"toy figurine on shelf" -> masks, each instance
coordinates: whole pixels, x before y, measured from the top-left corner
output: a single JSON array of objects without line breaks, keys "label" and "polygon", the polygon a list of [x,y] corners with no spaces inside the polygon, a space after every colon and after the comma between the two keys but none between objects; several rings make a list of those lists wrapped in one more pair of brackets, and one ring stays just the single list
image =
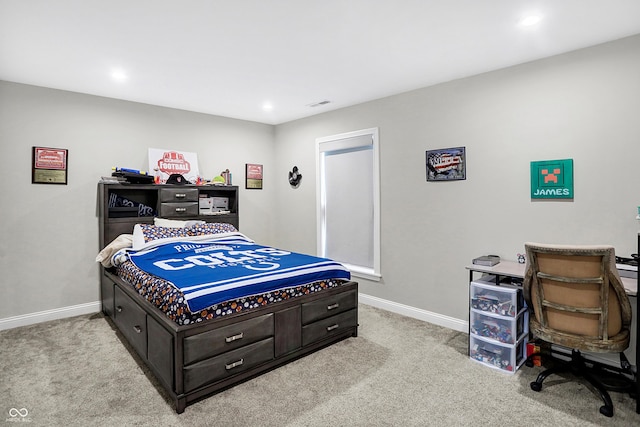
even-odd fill
[{"label": "toy figurine on shelf", "polygon": [[231,174],[228,168],[226,170],[221,172],[220,176],[222,176],[224,180],[224,184],[227,185],[231,185]]}]

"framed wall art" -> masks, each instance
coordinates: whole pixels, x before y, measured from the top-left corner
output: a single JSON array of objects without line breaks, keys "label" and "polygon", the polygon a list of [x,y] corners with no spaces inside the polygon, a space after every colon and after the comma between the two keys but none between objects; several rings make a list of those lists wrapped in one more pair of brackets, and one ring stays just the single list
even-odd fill
[{"label": "framed wall art", "polygon": [[245,187],[247,189],[263,189],[263,165],[259,164],[246,164]]},{"label": "framed wall art", "polygon": [[431,150],[426,150],[426,181],[441,181],[466,180],[466,158],[465,147],[456,147],[443,149]]},{"label": "framed wall art", "polygon": [[180,174],[189,182],[196,183],[200,174],[198,166],[198,158],[197,153],[166,149],[148,148],[149,172],[153,173],[158,184],[166,183],[167,179],[173,174]]},{"label": "framed wall art", "polygon": [[558,160],[532,161],[530,166],[531,174],[531,199],[574,199],[573,159],[560,159]]},{"label": "framed wall art", "polygon": [[32,153],[32,183],[45,184],[60,184],[67,185],[68,150],[59,148],[39,147],[34,146]]}]

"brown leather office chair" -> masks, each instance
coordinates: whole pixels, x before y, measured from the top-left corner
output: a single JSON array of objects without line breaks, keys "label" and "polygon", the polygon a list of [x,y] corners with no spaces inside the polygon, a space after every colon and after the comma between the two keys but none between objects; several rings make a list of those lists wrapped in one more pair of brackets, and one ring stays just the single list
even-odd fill
[{"label": "brown leather office chair", "polygon": [[596,390],[604,402],[599,411],[606,416],[613,417],[613,405],[606,387],[593,373],[594,364],[585,360],[581,355],[582,351],[605,353],[622,353],[630,344],[631,306],[623,286],[615,264],[615,252],[612,246],[574,246],[525,243],[527,264],[524,281],[524,295],[530,309],[530,331],[533,337],[551,344],[571,349],[571,361],[543,371],[531,385],[532,390],[541,391],[543,379],[554,373],[568,371],[587,380]]}]

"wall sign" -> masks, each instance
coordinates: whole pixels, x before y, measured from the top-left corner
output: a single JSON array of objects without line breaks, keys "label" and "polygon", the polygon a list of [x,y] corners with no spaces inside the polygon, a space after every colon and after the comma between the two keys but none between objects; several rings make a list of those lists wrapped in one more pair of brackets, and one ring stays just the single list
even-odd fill
[{"label": "wall sign", "polygon": [[466,180],[466,153],[465,147],[450,148],[426,151],[426,177],[427,181],[441,181]]},{"label": "wall sign", "polygon": [[531,199],[573,199],[574,195],[573,174],[573,159],[563,159],[561,160],[537,161],[531,161]]},{"label": "wall sign", "polygon": [[263,189],[263,164],[246,164],[245,189]]},{"label": "wall sign", "polygon": [[173,174],[181,174],[185,179],[191,183],[196,183],[199,177],[198,160],[197,153],[171,150],[148,148],[149,166],[149,173],[154,175],[158,184],[166,183],[169,176]]},{"label": "wall sign", "polygon": [[67,173],[68,151],[67,149],[40,147],[33,147],[32,154],[32,183],[53,184],[67,184]]}]

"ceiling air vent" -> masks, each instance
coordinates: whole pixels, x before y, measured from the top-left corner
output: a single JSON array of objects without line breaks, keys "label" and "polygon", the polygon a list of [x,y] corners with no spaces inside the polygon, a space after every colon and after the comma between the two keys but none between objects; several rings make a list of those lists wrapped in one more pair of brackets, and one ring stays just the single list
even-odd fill
[{"label": "ceiling air vent", "polygon": [[316,107],[328,104],[332,101],[326,100],[325,100],[318,102],[309,104],[306,106],[312,107]]}]

